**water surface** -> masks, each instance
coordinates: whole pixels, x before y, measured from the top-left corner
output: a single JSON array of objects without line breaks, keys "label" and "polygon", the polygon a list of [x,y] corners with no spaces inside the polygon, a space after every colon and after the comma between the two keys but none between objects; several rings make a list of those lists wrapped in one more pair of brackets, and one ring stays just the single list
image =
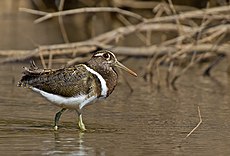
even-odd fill
[{"label": "water surface", "polygon": [[[180,79],[177,84],[177,91],[167,88],[164,84],[159,92],[154,88],[150,89],[149,83],[144,82],[141,77],[137,78],[126,75],[133,87],[134,91],[131,95],[128,88],[121,80],[111,96],[103,101],[99,101],[93,105],[86,107],[83,113],[83,119],[88,129],[86,133],[81,133],[77,127],[77,117],[75,113],[71,111],[64,113],[60,121],[60,128],[58,132],[54,132],[52,128],[54,115],[59,109],[28,89],[16,87],[16,83],[20,78],[23,64],[9,64],[0,66],[0,155],[7,155],[93,155],[114,155],[125,156],[130,155],[134,156],[145,155],[230,155],[230,95],[230,90],[229,79],[226,73],[220,69],[214,72],[214,79],[210,78],[205,78],[201,76],[201,71],[193,71],[189,72]],[[197,110],[199,104],[203,122],[197,130],[188,138],[184,139],[187,134],[194,128],[199,121]],[[134,69],[141,75],[141,68],[137,65]]]}]

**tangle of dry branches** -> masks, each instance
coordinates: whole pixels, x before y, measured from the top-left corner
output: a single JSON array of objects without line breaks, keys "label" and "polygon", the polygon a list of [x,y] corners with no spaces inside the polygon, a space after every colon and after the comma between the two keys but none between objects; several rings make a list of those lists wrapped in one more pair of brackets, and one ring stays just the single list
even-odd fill
[{"label": "tangle of dry branches", "polygon": [[[173,5],[171,1],[154,4],[154,17],[148,19],[137,13],[114,7],[95,7],[81,8],[69,10],[63,10],[63,6],[64,0],[62,0],[59,5],[59,11],[50,13],[38,10],[35,10],[27,8],[20,8],[20,11],[40,16],[34,23],[39,23],[54,17],[58,17],[61,31],[65,43],[61,44],[47,45],[43,45],[31,50],[22,50],[16,51],[12,50],[8,51],[0,51],[0,55],[5,57],[5,59],[1,59],[0,63],[23,60],[35,57],[42,58],[43,66],[46,67],[46,60],[48,57],[48,67],[51,67],[54,56],[71,55],[78,58],[68,62],[69,65],[77,62],[84,61],[88,54],[98,49],[102,48],[114,50],[117,55],[136,56],[143,56],[151,58],[146,68],[145,78],[150,81],[154,81],[153,77],[162,71],[158,68],[163,64],[168,66],[168,75],[165,83],[174,85],[176,81],[182,75],[192,67],[203,60],[208,60],[213,61],[207,71],[209,76],[212,67],[218,63],[221,57],[229,55],[230,43],[226,37],[230,32],[229,16],[230,10],[230,6],[225,6],[210,8],[207,4],[207,8],[199,10],[193,8],[188,11],[178,13],[177,6]],[[81,42],[75,42],[69,43],[68,37],[62,19],[64,16],[76,14],[95,13],[100,13],[98,12],[109,13],[117,13],[117,18],[123,25],[123,26],[115,28],[109,31],[105,32]],[[142,42],[143,46],[135,46],[135,44],[127,46],[119,43],[129,39],[130,35],[135,35],[138,40]],[[152,41],[155,33],[162,34],[157,43]],[[180,66],[182,69],[176,72],[173,70],[176,66]],[[130,18],[135,19],[135,23],[131,22]],[[174,33],[173,37],[167,34]],[[130,5],[130,3],[125,3],[125,5]],[[156,80],[158,84],[160,82]]]}]

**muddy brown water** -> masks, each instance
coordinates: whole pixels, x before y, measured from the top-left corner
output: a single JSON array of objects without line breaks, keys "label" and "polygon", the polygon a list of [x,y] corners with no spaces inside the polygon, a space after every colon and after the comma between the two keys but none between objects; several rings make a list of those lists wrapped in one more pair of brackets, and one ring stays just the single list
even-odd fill
[{"label": "muddy brown water", "polygon": [[[124,83],[120,82],[112,95],[104,101],[99,101],[93,105],[86,107],[83,113],[83,118],[88,131],[84,133],[79,132],[76,122],[77,118],[76,114],[70,111],[64,113],[60,121],[60,131],[54,132],[52,128],[54,115],[59,109],[55,106],[51,104],[37,94],[27,89],[15,87],[21,75],[21,66],[25,66],[25,64],[9,64],[0,66],[0,155],[87,155],[91,156],[98,155],[102,156],[109,155],[139,156],[142,155],[230,155],[230,88],[228,75],[221,69],[215,71],[214,78],[206,78],[201,76],[200,71],[189,72],[180,79],[177,84],[178,90],[168,89],[164,84],[159,92],[154,87],[151,91],[148,83],[144,82],[142,78],[136,78],[126,75],[134,89],[134,91],[131,95],[128,88]],[[195,132],[186,139],[183,138],[194,128],[199,121],[197,110],[199,104],[203,121]],[[142,74],[140,68],[136,66],[137,73]]]}]

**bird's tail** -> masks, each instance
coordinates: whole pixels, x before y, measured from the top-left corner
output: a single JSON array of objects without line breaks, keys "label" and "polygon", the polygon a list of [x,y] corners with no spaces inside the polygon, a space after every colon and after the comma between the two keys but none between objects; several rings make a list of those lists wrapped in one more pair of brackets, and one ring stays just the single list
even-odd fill
[{"label": "bird's tail", "polygon": [[23,72],[22,71],[23,75],[20,81],[19,81],[17,86],[20,87],[29,87],[30,85],[33,81],[35,79],[39,76],[44,73],[45,70],[43,69],[39,69],[36,65],[34,61],[30,61],[30,66],[29,68],[25,67],[23,67],[24,71]]}]

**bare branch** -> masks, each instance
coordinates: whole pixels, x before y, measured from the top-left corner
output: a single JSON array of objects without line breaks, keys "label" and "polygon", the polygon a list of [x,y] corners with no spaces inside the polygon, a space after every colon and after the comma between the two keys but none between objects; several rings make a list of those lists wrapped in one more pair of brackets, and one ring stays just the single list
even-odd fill
[{"label": "bare branch", "polygon": [[[160,31],[177,31],[178,29],[177,25],[172,23],[165,23],[160,24],[160,23],[151,24],[139,23],[141,24],[127,26],[118,28],[108,32],[100,35],[92,39],[99,42],[108,43],[115,40],[117,37],[121,36],[123,37],[132,33],[140,31]],[[193,29],[190,27],[182,25],[184,31],[188,33],[192,31]]]},{"label": "bare branch", "polygon": [[[63,39],[65,42],[65,43],[69,43],[69,40],[67,35],[66,30],[64,25],[62,16],[58,16],[58,19],[61,32]],[[63,10],[65,0],[61,0],[59,6],[58,10],[59,8],[59,11],[61,11]]]},{"label": "bare branch", "polygon": [[28,13],[36,15],[44,16],[48,14],[47,12],[39,11],[40,10],[35,10],[27,8],[19,8],[19,11]]},{"label": "bare branch", "polygon": [[[67,55],[77,57],[73,62],[80,62],[83,58],[88,57],[89,53],[99,48],[108,49],[113,50],[117,55],[130,56],[140,56],[153,57],[150,61],[145,75],[150,77],[150,82],[153,82],[153,75],[156,75],[158,87],[160,83],[159,76],[161,72],[160,65],[163,64],[168,66],[168,70],[166,74],[166,83],[174,84],[176,80],[194,65],[208,58],[210,61],[219,54],[229,55],[230,44],[226,41],[227,37],[226,36],[230,31],[230,24],[227,22],[230,18],[228,15],[230,11],[230,6],[226,6],[211,8],[210,9],[208,4],[206,9],[178,13],[175,5],[173,5],[172,0],[168,0],[169,4],[165,3],[157,3],[156,7],[152,10],[155,12],[155,17],[151,19],[147,19],[133,12],[111,7],[99,7],[83,8],[63,11],[64,0],[61,0],[59,6],[59,12],[50,13],[23,8],[19,9],[21,11],[41,16],[43,16],[34,21],[38,23],[53,17],[58,17],[60,27],[65,44],[47,45],[40,46],[36,49],[24,52],[21,51],[17,54],[13,54],[14,52],[7,53],[4,51],[0,51],[0,55],[8,56],[12,56],[12,58],[2,59],[0,62],[5,62],[15,60],[21,60],[33,57],[41,57],[44,66],[46,66],[47,61],[50,68],[52,61],[57,56],[68,54]],[[125,26],[117,28],[81,42],[67,43],[69,42],[62,19],[63,16],[72,14],[89,13],[106,12],[115,12],[120,20]],[[119,46],[117,41],[120,39],[125,39],[131,34],[135,34],[139,39],[143,41],[143,46],[138,46],[134,45],[128,46]],[[164,39],[155,40],[154,32],[161,33]],[[139,20],[139,24],[132,24],[129,17]],[[176,66],[184,67],[179,72],[174,70]],[[197,19],[202,23],[200,24],[194,19]],[[147,2],[142,2],[137,3],[147,4]],[[128,0],[125,4],[132,1]],[[152,43],[156,41],[157,45]],[[72,64],[71,60],[68,64]],[[129,3],[130,7],[133,4]]]},{"label": "bare branch", "polygon": [[158,17],[146,20],[145,22],[147,23],[152,22],[168,22],[175,21],[176,17],[177,18],[181,20],[192,18],[197,19],[195,18],[202,19],[204,14],[211,14],[213,19],[218,18],[229,20],[230,18],[230,16],[225,14],[226,15],[217,16],[213,15],[215,14],[223,12],[230,12],[230,6],[223,6],[221,7],[217,7],[205,9],[200,10],[190,11],[175,15],[169,16]]},{"label": "bare branch", "polygon": [[[113,12],[122,14],[126,16],[132,17],[139,20],[140,21],[145,21],[145,18],[138,14],[125,10],[117,8],[109,7],[90,7],[86,8],[82,8],[69,10],[56,12],[50,13],[45,13],[47,14],[40,18],[39,18],[33,22],[35,23],[39,23],[48,19],[59,16],[62,16],[74,14],[87,13],[92,12],[96,13],[97,12]],[[30,9],[24,8],[20,8],[20,11],[36,14],[37,10]],[[42,14],[38,12],[37,16]]]},{"label": "bare branch", "polygon": [[[49,56],[51,52],[53,56],[54,55],[58,55],[71,54],[75,52],[78,55],[87,54],[95,50],[99,47],[101,48],[114,50],[114,51],[117,55],[132,56],[153,56],[153,55],[158,53],[159,57],[160,56],[164,55],[169,53],[168,52],[176,53],[178,51],[182,49],[186,49],[187,50],[183,53],[194,51],[205,52],[209,51],[222,52],[228,54],[229,52],[230,46],[229,44],[225,44],[213,46],[213,44],[202,44],[196,45],[186,44],[176,47],[172,45],[170,46],[158,46],[154,45],[147,47],[126,47],[109,45],[102,44],[95,42],[79,42],[79,46],[78,47],[78,43],[72,44],[50,45],[52,46],[42,46],[33,50],[27,50],[20,53],[24,55],[17,55],[17,50],[13,51],[12,49],[11,52],[10,57],[0,61],[0,63],[3,63],[15,61],[20,61],[34,57],[39,57],[39,51],[41,51],[43,55],[43,58]],[[0,50],[0,55],[2,54],[5,56],[7,56],[8,51]],[[16,54],[13,56],[12,52]]]},{"label": "bare branch", "polygon": [[[138,9],[151,9],[162,3],[163,2],[147,1],[142,1],[134,0],[136,1],[130,0],[114,0],[113,3],[114,6],[119,7],[126,7]],[[189,6],[178,5],[174,5],[174,6],[177,11],[181,11],[196,10],[197,8]]]}]

